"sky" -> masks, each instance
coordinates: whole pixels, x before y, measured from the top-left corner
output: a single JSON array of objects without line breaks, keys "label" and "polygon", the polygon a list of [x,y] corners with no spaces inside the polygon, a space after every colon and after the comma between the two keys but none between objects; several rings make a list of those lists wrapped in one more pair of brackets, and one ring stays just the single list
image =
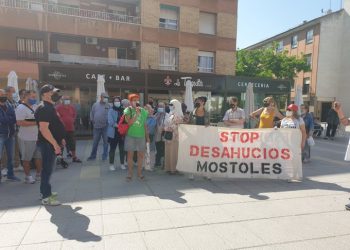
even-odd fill
[{"label": "sky", "polygon": [[[334,12],[340,9],[342,0],[243,0],[238,0],[238,17],[237,40],[237,48],[242,49],[294,27],[302,24],[304,20],[309,21],[323,15],[321,11],[322,9],[327,10],[331,8]],[[344,1],[350,1],[350,0],[343,0]]]}]

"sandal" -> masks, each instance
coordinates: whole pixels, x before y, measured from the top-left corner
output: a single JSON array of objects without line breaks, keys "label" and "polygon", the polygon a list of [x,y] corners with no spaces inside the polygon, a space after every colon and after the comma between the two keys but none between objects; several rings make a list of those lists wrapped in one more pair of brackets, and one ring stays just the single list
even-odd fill
[{"label": "sandal", "polygon": [[138,177],[140,181],[143,181],[145,178],[145,176],[143,175]]},{"label": "sandal", "polygon": [[127,175],[126,180],[127,182],[131,182],[132,181],[132,177],[128,176]]}]

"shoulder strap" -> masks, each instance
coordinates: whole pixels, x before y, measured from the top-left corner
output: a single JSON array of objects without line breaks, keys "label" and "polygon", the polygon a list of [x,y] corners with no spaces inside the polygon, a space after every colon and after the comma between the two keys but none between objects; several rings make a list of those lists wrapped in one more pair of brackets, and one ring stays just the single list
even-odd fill
[{"label": "shoulder strap", "polygon": [[30,106],[25,103],[22,103],[22,105],[23,105],[29,109],[34,113],[34,111]]}]

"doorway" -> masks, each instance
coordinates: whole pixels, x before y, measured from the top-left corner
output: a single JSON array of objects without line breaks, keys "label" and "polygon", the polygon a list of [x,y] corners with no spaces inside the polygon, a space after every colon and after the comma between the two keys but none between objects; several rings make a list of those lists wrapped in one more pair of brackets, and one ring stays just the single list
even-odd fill
[{"label": "doorway", "polygon": [[322,102],[321,107],[321,122],[327,122],[327,118],[329,110],[332,108],[332,102]]}]

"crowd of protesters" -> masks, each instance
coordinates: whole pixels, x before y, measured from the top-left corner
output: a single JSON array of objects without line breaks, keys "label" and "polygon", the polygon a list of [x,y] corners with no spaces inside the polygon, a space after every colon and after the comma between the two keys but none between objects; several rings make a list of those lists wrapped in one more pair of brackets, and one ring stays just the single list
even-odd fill
[{"label": "crowd of protesters", "polygon": [[[126,179],[129,183],[134,177],[134,165],[137,164],[137,178],[141,181],[145,179],[143,170],[146,164],[145,155],[150,158],[146,163],[150,165],[148,170],[162,170],[171,175],[179,174],[176,168],[178,159],[179,139],[178,129],[180,124],[188,124],[209,127],[210,123],[209,110],[207,106],[207,97],[202,96],[195,99],[193,111],[188,112],[185,104],[175,99],[167,104],[163,102],[155,103],[151,97],[146,105],[141,106],[139,94],[130,94],[127,99],[123,99],[119,96],[111,97],[106,93],[102,93],[97,102],[91,107],[90,118],[93,128],[92,150],[87,160],[92,161],[97,159],[98,148],[101,138],[103,142],[101,159],[109,162],[109,170],[114,172],[118,169],[127,170]],[[40,180],[40,193],[42,197],[42,205],[59,205],[57,194],[51,190],[50,179],[53,169],[56,156],[62,155],[65,148],[73,163],[82,163],[76,153],[75,129],[76,111],[69,96],[61,96],[59,90],[50,85],[44,85],[38,94],[34,91],[20,90],[19,95],[20,100],[16,103],[14,89],[10,87],[4,90],[0,89],[0,143],[1,159],[5,163],[6,169],[0,176],[4,176],[10,181],[22,181],[15,174],[14,167],[15,155],[18,155],[19,161],[23,168],[25,176],[23,181],[30,185]],[[301,105],[300,109],[295,103],[288,106],[285,115],[278,110],[275,100],[271,97],[264,98],[261,108],[249,114],[239,107],[239,98],[231,97],[228,101],[229,107],[222,120],[224,126],[237,129],[243,129],[249,118],[257,121],[257,128],[279,128],[300,129],[302,136],[302,142],[300,146],[302,151],[302,161],[306,163],[310,162],[311,152],[308,140],[313,135],[314,125],[314,119],[307,105]],[[334,137],[334,129],[336,121],[344,124],[349,121],[344,118],[339,104],[330,111],[329,126],[327,130],[327,137]],[[118,148],[120,165],[114,160]],[[34,167],[35,175],[30,175]],[[190,175],[189,179],[194,179],[194,175]],[[40,94],[41,103],[37,102]]]}]

